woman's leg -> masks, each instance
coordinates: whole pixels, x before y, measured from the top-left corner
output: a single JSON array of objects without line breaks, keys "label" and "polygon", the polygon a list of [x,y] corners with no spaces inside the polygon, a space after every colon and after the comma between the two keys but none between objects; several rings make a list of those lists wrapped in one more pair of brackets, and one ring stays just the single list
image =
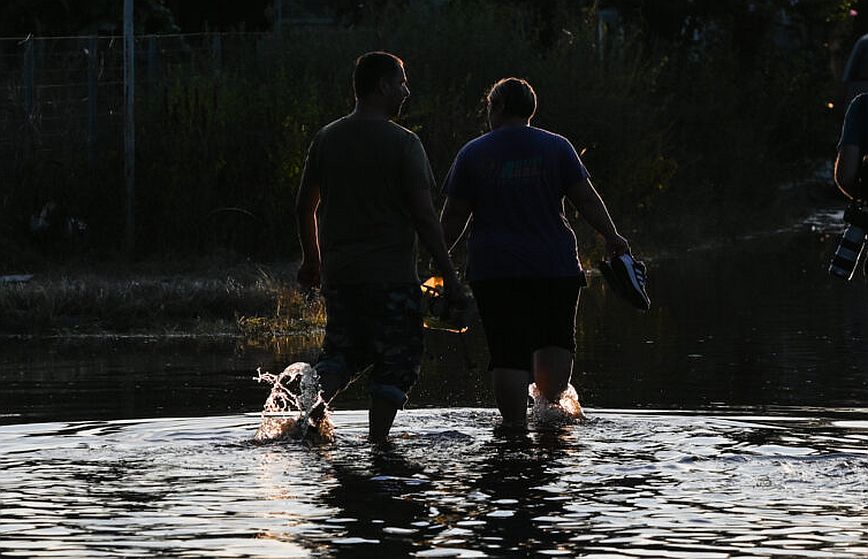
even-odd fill
[{"label": "woman's leg", "polygon": [[541,394],[550,402],[557,402],[562,392],[568,388],[573,368],[575,345],[575,326],[579,300],[583,282],[583,278],[562,278],[547,280],[541,280],[542,284],[539,289],[541,296],[537,301],[545,315],[545,336],[533,355],[533,378]]},{"label": "woman's leg", "polygon": [[533,357],[533,378],[541,394],[550,402],[556,402],[563,391],[567,389],[571,376],[573,364],[573,356],[571,352],[563,347],[553,346],[548,346],[535,351]]},{"label": "woman's leg", "polygon": [[504,423],[513,424],[525,424],[527,420],[528,386],[529,372],[525,370],[502,368],[493,368],[492,373],[492,380],[496,402]]},{"label": "woman's leg", "polygon": [[530,372],[532,365],[532,351],[522,331],[527,328],[523,316],[527,299],[518,290],[518,282],[513,279],[500,279],[470,282],[474,297],[484,329],[490,356],[489,366],[496,403],[502,417],[504,424],[525,425],[527,418],[528,385],[531,379]]}]

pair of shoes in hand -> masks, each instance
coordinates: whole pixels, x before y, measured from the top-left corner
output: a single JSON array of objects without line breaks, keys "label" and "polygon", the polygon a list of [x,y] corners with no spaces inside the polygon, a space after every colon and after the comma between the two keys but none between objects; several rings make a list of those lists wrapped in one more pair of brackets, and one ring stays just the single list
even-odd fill
[{"label": "pair of shoes in hand", "polygon": [[633,258],[628,252],[598,263],[598,268],[613,291],[620,297],[639,310],[646,311],[650,309],[651,301],[646,291],[647,279],[647,270],[645,264]]}]

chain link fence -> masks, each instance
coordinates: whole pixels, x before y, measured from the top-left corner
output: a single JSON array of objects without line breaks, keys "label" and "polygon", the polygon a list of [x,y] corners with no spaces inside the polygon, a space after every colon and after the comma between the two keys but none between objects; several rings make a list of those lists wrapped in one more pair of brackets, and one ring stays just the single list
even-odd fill
[{"label": "chain link fence", "polygon": [[[41,161],[78,156],[93,165],[104,153],[117,151],[122,144],[123,112],[123,37],[83,37],[0,39],[0,84],[3,93],[0,97],[0,164],[7,169],[24,164],[36,157]],[[218,73],[227,66],[236,68],[262,61],[271,43],[269,34],[249,33],[220,33],[136,37],[136,98],[141,106],[150,109],[165,102],[166,85],[180,77],[198,74]],[[136,122],[146,122],[154,117],[153,110],[137,110]]]},{"label": "chain link fence", "polygon": [[[76,235],[86,229],[90,232],[87,245],[112,245],[124,227],[124,45],[120,36],[0,39],[0,164],[5,178],[0,186],[0,238],[20,238],[27,243],[34,238]],[[257,87],[277,66],[286,43],[273,33],[210,33],[135,37],[135,122],[137,141],[137,213],[142,213],[143,225],[154,227],[170,209],[170,205],[191,202],[165,198],[184,188],[169,184],[153,169],[172,155],[173,142],[186,141],[184,158],[197,160],[189,162],[187,174],[195,181],[196,166],[211,154],[218,135],[273,137],[272,124],[263,120],[249,123],[249,129],[237,130],[244,116],[222,116],[230,105],[256,111]],[[199,197],[205,214],[221,207],[236,207],[231,197],[220,201]],[[191,231],[174,231],[196,247],[203,226],[198,225]],[[234,130],[220,131],[212,125],[233,118]],[[254,215],[246,207],[240,212],[218,212],[218,216]],[[206,220],[211,230],[221,225],[212,216]],[[221,187],[205,184],[202,188],[217,192]],[[205,140],[201,146],[193,144],[200,135]],[[185,223],[199,218],[177,218]],[[156,202],[158,187],[165,187]],[[247,222],[243,228],[252,229],[255,225]],[[248,160],[241,167],[255,167]]]}]

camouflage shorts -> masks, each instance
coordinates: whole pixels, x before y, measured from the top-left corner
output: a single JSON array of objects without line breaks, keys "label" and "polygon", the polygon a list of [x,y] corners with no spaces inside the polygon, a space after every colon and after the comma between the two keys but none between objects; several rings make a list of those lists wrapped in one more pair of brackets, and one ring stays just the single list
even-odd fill
[{"label": "camouflage shorts", "polygon": [[359,373],[371,365],[370,392],[374,396],[391,400],[400,408],[405,404],[408,392],[418,379],[423,351],[423,307],[420,287],[415,284],[367,284],[331,286],[323,289],[327,319],[325,338],[316,368],[320,375],[338,375],[341,385],[347,384]]}]

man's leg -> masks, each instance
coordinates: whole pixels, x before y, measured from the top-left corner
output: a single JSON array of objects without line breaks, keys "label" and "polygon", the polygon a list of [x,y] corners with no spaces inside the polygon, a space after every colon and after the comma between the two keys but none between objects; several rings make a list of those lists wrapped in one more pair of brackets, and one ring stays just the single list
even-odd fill
[{"label": "man's leg", "polygon": [[376,443],[382,442],[388,436],[398,410],[403,408],[407,400],[407,394],[419,378],[423,351],[423,310],[421,292],[417,284],[400,284],[386,288],[382,301],[372,298],[372,303],[377,303],[381,318],[375,334],[374,351],[375,356],[374,367],[371,373],[370,390],[371,399],[369,409],[369,441]]},{"label": "man's leg", "polygon": [[330,359],[323,359],[318,362],[315,367],[319,375],[320,393],[320,399],[309,412],[308,418],[315,424],[322,420],[325,415],[331,401],[338,394],[350,384],[352,377],[343,359],[334,357]]},{"label": "man's leg", "polygon": [[347,375],[341,371],[340,373],[331,371],[326,367],[318,367],[318,371],[323,371],[320,375],[320,386],[321,390],[320,394],[323,402],[327,404],[338,394],[342,391],[350,384],[347,380]]},{"label": "man's leg", "polygon": [[533,357],[533,373],[534,381],[541,394],[550,402],[556,402],[563,391],[567,389],[571,376],[573,364],[573,354],[565,348],[554,346],[548,346],[535,351]]},{"label": "man's leg", "polygon": [[326,329],[321,352],[314,367],[319,377],[321,402],[315,405],[309,413],[309,419],[315,423],[321,420],[325,415],[328,405],[334,397],[350,384],[363,360],[359,349],[358,331],[363,329],[358,326],[359,314],[357,301],[360,296],[353,288],[332,288],[323,289],[327,318]]},{"label": "man's leg", "polygon": [[399,408],[395,405],[393,401],[384,398],[372,397],[369,409],[369,442],[378,443],[385,441],[390,431]]},{"label": "man's leg", "polygon": [[525,370],[502,368],[493,368],[492,373],[492,380],[496,402],[504,423],[514,425],[526,425],[527,417],[528,387],[529,372]]}]

